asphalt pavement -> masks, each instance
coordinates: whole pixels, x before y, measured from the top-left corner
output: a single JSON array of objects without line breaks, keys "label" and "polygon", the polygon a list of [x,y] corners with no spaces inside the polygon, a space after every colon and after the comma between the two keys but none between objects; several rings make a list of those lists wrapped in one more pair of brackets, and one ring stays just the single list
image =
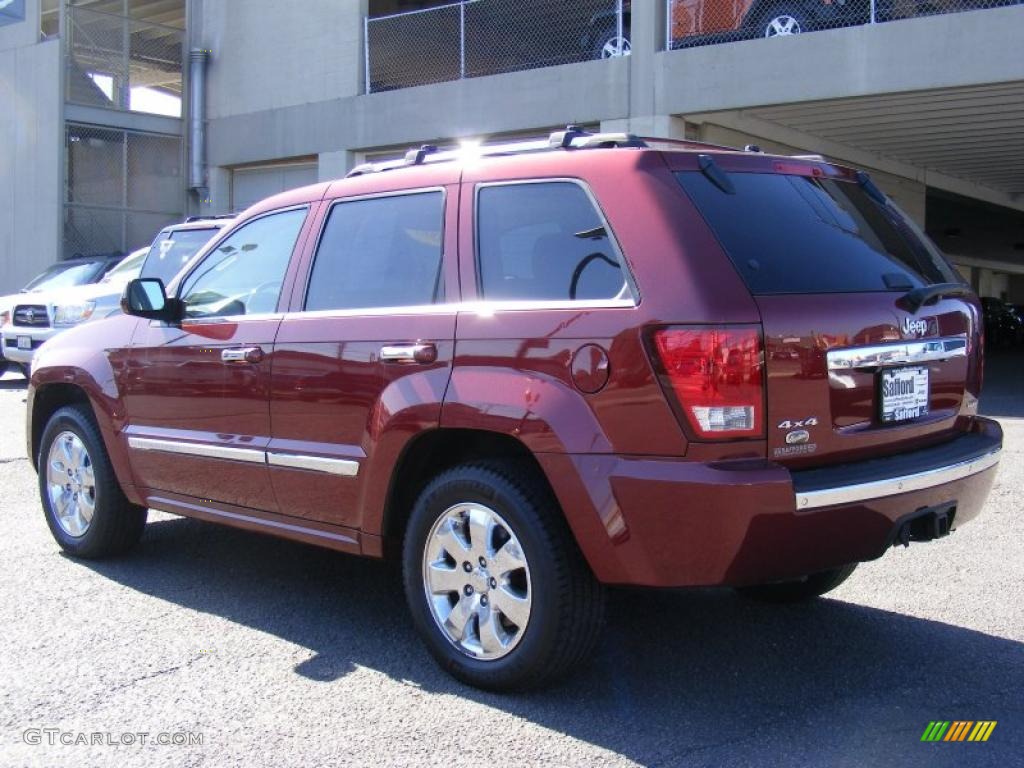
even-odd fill
[{"label": "asphalt pavement", "polygon": [[[522,766],[711,766],[1020,765],[1024,743],[1024,363],[1001,357],[991,365],[982,409],[1002,419],[1007,448],[984,516],[944,540],[895,550],[860,569],[830,597],[802,606],[770,606],[749,602],[726,590],[612,592],[605,636],[591,663],[560,688],[507,697],[466,688],[439,671],[413,634],[395,572],[389,565],[154,512],[140,547],[126,558],[99,562],[76,561],[61,554],[42,519],[35,474],[24,454],[24,384],[16,375],[0,378],[0,637],[0,765],[135,766]],[[921,734],[932,720],[998,721],[987,743],[921,743]]]}]

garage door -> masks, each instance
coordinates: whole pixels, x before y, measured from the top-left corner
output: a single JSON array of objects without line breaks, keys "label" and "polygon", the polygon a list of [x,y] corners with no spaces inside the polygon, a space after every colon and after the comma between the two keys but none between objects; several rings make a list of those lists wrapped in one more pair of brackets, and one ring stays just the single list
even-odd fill
[{"label": "garage door", "polygon": [[318,169],[316,163],[306,163],[298,164],[292,163],[237,169],[232,172],[232,210],[236,212],[242,211],[264,198],[286,190],[318,182]]}]

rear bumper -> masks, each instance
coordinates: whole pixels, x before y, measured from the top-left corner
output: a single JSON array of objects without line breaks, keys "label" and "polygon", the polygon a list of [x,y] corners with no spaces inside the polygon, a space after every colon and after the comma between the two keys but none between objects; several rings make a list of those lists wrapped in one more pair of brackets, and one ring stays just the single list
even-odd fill
[{"label": "rear bumper", "polygon": [[706,464],[666,459],[544,454],[539,456],[583,551],[599,580],[610,583],[663,587],[753,584],[796,577],[849,563],[879,558],[892,544],[903,523],[927,508],[955,506],[952,523],[954,530],[979,515],[995,477],[1002,441],[1002,431],[996,421],[978,418],[972,431],[939,446],[886,458],[797,472],[763,460],[734,461]]}]

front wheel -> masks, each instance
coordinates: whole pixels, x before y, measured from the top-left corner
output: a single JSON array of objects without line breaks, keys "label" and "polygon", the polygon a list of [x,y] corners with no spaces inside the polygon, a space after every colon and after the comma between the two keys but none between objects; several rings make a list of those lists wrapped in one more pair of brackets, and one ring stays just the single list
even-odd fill
[{"label": "front wheel", "polygon": [[465,683],[485,689],[505,691],[542,687],[565,675],[588,655],[597,640],[603,616],[604,590],[594,579],[546,486],[530,471],[505,463],[461,465],[442,474],[427,486],[416,502],[407,527],[403,551],[404,586],[413,621],[429,651],[446,671]]},{"label": "front wheel", "polygon": [[780,603],[802,602],[822,595],[838,587],[853,573],[858,564],[854,563],[838,568],[820,572],[806,576],[801,579],[789,581],[738,588],[737,593],[750,598],[767,602]]},{"label": "front wheel", "polygon": [[85,558],[96,558],[123,553],[135,545],[141,536],[146,522],[147,510],[128,501],[120,488],[92,414],[87,407],[76,405],[60,408],[51,418],[43,431],[37,462],[40,493],[47,524],[58,543],[68,554]]}]

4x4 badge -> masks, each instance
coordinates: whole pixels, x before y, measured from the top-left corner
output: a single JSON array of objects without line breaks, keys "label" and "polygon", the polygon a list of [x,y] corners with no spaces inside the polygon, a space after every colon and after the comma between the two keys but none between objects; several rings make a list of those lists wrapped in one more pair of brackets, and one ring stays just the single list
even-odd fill
[{"label": "4x4 badge", "polygon": [[818,422],[816,418],[812,416],[801,420],[787,420],[780,422],[777,426],[778,429],[785,430],[799,429],[804,427],[817,426]]}]

